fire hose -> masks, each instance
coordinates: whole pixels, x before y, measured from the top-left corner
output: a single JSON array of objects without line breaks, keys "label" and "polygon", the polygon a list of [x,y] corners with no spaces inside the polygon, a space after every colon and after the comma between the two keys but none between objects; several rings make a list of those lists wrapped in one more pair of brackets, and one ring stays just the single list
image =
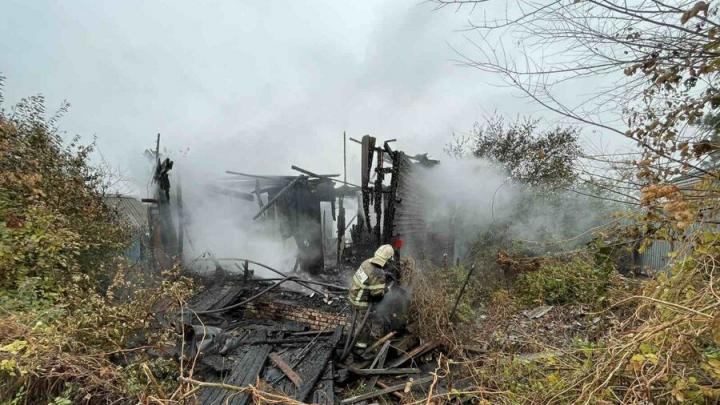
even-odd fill
[{"label": "fire hose", "polygon": [[218,258],[215,260],[222,261],[238,261],[250,263],[262,267],[271,271],[285,278],[289,277],[293,279],[289,281],[292,281],[307,287],[302,283],[310,284],[314,284],[341,291],[347,291],[349,288],[333,284],[308,280],[303,280],[296,277],[292,277],[280,271],[262,263],[253,260],[242,258]]},{"label": "fire hose", "polygon": [[218,313],[223,312],[243,306],[249,303],[263,295],[268,292],[278,287],[283,283],[287,281],[291,281],[292,277],[287,277],[280,280],[268,287],[254,295],[240,302],[226,307],[210,310],[195,312],[198,315],[204,315]]}]

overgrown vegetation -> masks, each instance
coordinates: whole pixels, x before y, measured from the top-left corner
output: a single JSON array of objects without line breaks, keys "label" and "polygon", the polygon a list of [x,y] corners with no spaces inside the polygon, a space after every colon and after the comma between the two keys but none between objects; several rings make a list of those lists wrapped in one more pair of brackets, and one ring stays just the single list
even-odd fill
[{"label": "overgrown vegetation", "polygon": [[[583,156],[594,165],[584,171],[582,180],[607,191],[634,210],[625,219],[602,231],[601,240],[628,247],[633,254],[641,254],[657,241],[665,241],[671,246],[669,267],[636,287],[624,280],[606,279],[593,257],[608,256],[609,248],[589,245],[591,256],[559,265],[542,266],[519,276],[516,282],[519,303],[559,303],[572,317],[569,323],[579,322],[583,329],[575,331],[575,340],[541,341],[558,315],[551,312],[540,322],[526,321],[527,329],[505,325],[494,330],[508,345],[497,345],[483,355],[467,357],[454,377],[472,375],[477,391],[466,393],[489,403],[571,403],[576,404],[643,403],[686,403],[707,404],[720,402],[720,335],[720,299],[717,272],[720,236],[717,229],[718,191],[716,118],[718,107],[718,6],[712,2],[694,1],[669,3],[658,1],[636,2],[590,1],[540,3],[521,0],[504,15],[490,16],[470,28],[480,31],[479,58],[467,57],[468,65],[503,76],[514,87],[544,107],[585,126],[632,139],[639,147],[639,154]],[[607,74],[625,75],[626,80],[581,102],[563,103],[562,88],[575,80],[600,80]],[[486,8],[492,1],[436,1],[442,6]],[[506,34],[520,54],[516,59],[502,48]],[[618,119],[612,124],[600,117],[615,109]],[[607,297],[588,312],[589,297]],[[584,331],[598,324],[597,332]],[[518,343],[526,352],[517,355]]]},{"label": "overgrown vegetation", "polygon": [[[639,254],[658,239],[672,243],[670,267],[642,282],[617,276],[606,244],[586,244],[574,251],[527,257],[522,248],[498,256],[498,246],[515,243],[500,232],[482,234],[470,259],[507,268],[500,283],[490,284],[481,278],[473,278],[452,313],[469,268],[423,264],[408,278],[413,288],[412,318],[416,332],[424,339],[437,340],[453,350],[438,360],[437,378],[473,383],[422,399],[427,403],[470,399],[485,404],[720,403],[720,285],[717,268],[720,257],[717,150],[717,120],[720,98],[718,82],[720,38],[717,6],[701,1],[668,3],[659,1],[625,2],[599,1],[538,2],[521,0],[507,15],[471,27],[483,31],[481,50],[516,26],[520,35],[509,35],[515,48],[525,51],[525,67],[491,45],[478,61],[468,57],[468,65],[500,75],[542,106],[577,122],[630,139],[640,147],[641,155],[626,157],[584,156],[618,172],[584,171],[585,190],[578,187],[576,130],[567,128],[538,134],[535,121],[506,124],[499,120],[475,129],[471,153],[504,164],[512,178],[526,185],[552,188],[573,186],[573,191],[604,198],[599,189],[612,194],[615,201],[633,207],[634,213],[601,231],[617,244]],[[98,177],[87,164],[88,147],[64,147],[51,120],[45,120],[41,98],[33,98],[0,117],[0,307],[0,347],[1,399],[32,404],[40,401],[164,399],[175,387],[171,382],[178,364],[150,361],[143,348],[166,348],[170,331],[153,327],[155,309],[179,303],[189,289],[183,279],[158,279],[156,286],[133,286],[133,300],[121,301],[114,293],[127,284],[133,270],[116,257],[124,246],[126,234],[97,192]],[[624,85],[595,96],[600,112],[615,107],[623,125],[615,128],[586,110],[587,102],[574,109],[556,99],[551,89],[575,78],[599,77],[618,72],[628,78]],[[483,7],[488,0],[438,1],[442,5]],[[553,305],[549,312],[536,316],[523,312],[540,305]],[[533,59],[534,54],[555,56],[549,67]],[[449,146],[452,155],[463,151],[463,143]],[[493,224],[495,232],[509,224]],[[532,200],[521,210],[528,213]]]},{"label": "overgrown vegetation", "polygon": [[176,338],[173,329],[161,326],[162,314],[177,307],[192,290],[189,281],[178,276],[177,269],[154,275],[140,265],[127,263],[121,255],[129,241],[129,231],[114,212],[104,204],[100,186],[103,177],[87,163],[93,147],[79,145],[78,138],[65,145],[55,124],[67,106],[49,120],[45,118],[45,108],[42,96],[25,99],[11,110],[0,112],[0,332],[0,402],[16,404],[91,402],[135,402],[140,398],[160,398],[175,389],[174,376],[181,370],[174,360],[154,360],[146,354],[148,350],[161,350],[173,346]]},{"label": "overgrown vegetation", "polygon": [[412,298],[410,306],[410,320],[413,324],[414,331],[422,339],[443,342],[448,348],[454,348],[471,337],[474,331],[473,327],[476,314],[475,309],[482,299],[476,278],[467,288],[455,308],[455,304],[463,284],[467,278],[468,270],[463,267],[436,267],[424,262],[419,268],[410,268],[411,273],[406,273],[403,278],[403,282],[407,282],[412,288]]},{"label": "overgrown vegetation", "polygon": [[444,151],[450,156],[461,159],[470,156],[491,161],[503,167],[514,182],[532,186],[540,186],[554,188],[570,185],[576,178],[576,163],[582,153],[578,140],[580,132],[578,127],[560,126],[545,130],[540,129],[540,120],[527,117],[509,121],[500,115],[495,114],[482,122],[476,122],[469,134],[460,136],[456,134],[445,146]]},{"label": "overgrown vegetation", "polygon": [[556,305],[569,304],[599,304],[611,283],[610,278],[615,269],[610,268],[601,268],[587,258],[581,257],[576,257],[565,263],[559,262],[542,265],[538,270],[520,274],[514,284],[514,289],[519,300],[525,305],[542,304]]}]

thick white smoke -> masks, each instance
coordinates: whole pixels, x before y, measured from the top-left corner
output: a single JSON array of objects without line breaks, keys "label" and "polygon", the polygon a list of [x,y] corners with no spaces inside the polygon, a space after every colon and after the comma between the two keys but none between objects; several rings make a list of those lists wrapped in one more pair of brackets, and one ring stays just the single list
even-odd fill
[{"label": "thick white smoke", "polygon": [[610,214],[616,207],[565,189],[549,194],[547,190],[532,188],[513,182],[502,168],[488,161],[479,159],[446,159],[435,167],[420,170],[426,220],[431,230],[450,230],[455,238],[456,257],[463,257],[466,250],[480,235],[491,230],[503,233],[508,244],[505,250],[517,245],[538,254],[574,247],[586,242],[592,237],[591,229],[610,220]]},{"label": "thick white smoke", "polygon": [[[424,219],[431,232],[452,232],[455,242],[455,257],[464,258],[471,245],[479,236],[491,230],[503,232],[507,250],[517,245],[538,254],[578,246],[593,237],[590,230],[608,220],[608,215],[613,207],[600,204],[595,200],[567,191],[556,194],[551,198],[539,191],[513,182],[502,168],[488,161],[479,159],[448,159],[433,167],[420,169],[419,173]],[[191,161],[180,160],[178,167],[182,184],[186,229],[185,260],[190,261],[209,252],[217,258],[241,257],[259,261],[286,272],[293,268],[298,253],[294,238],[282,238],[275,223],[251,219],[260,209],[256,202],[211,192],[207,187],[209,183],[237,190],[233,183],[223,182],[228,176],[194,167]],[[325,235],[333,236],[335,224],[329,214],[325,211]],[[347,221],[351,220],[356,211],[354,199],[346,199]],[[329,257],[334,256],[333,241],[328,239],[325,254]],[[232,262],[222,262],[224,270],[240,271]],[[272,276],[271,272],[258,271],[261,276]],[[206,261],[208,270],[215,267]]]},{"label": "thick white smoke", "polygon": [[[183,210],[185,226],[185,245],[184,254],[186,263],[194,263],[195,269],[214,270],[214,264],[210,258],[220,259],[223,269],[229,272],[240,272],[239,262],[221,260],[225,258],[245,258],[260,262],[284,272],[293,269],[297,253],[297,248],[294,240],[282,238],[275,223],[252,219],[259,210],[257,202],[218,193],[211,190],[210,186],[239,191],[237,184],[229,183],[222,179],[229,177],[220,173],[213,173],[200,170],[193,171],[192,163],[180,160],[176,180],[182,183]],[[257,277],[274,277],[278,275],[253,265]],[[181,163],[187,164],[183,169]]]}]

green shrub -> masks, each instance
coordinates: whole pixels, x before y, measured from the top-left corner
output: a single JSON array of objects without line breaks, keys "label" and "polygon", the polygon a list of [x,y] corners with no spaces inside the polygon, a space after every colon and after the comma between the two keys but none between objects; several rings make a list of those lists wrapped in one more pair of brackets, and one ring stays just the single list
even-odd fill
[{"label": "green shrub", "polygon": [[45,119],[43,99],[38,96],[24,100],[14,107],[11,115],[0,110],[0,290],[13,291],[31,281],[35,284],[38,296],[58,294],[66,285],[77,283],[86,274],[94,282],[101,273],[103,263],[123,250],[128,243],[128,233],[118,219],[116,213],[105,205],[99,187],[103,178],[86,162],[93,146],[79,146],[76,139],[66,145],[54,125],[57,117],[49,120]]},{"label": "green shrub", "polygon": [[[158,360],[144,350],[150,347],[157,349],[172,347],[178,338],[174,330],[158,320],[163,311],[173,311],[192,293],[192,283],[181,276],[179,267],[161,274],[151,273],[140,264],[130,264],[121,256],[129,240],[129,233],[114,211],[103,202],[102,174],[87,162],[92,146],[79,146],[76,139],[67,144],[55,127],[57,117],[47,120],[44,113],[43,98],[38,96],[23,101],[8,112],[0,109],[0,332],[0,403],[136,403],[138,398],[162,396],[165,386],[170,393],[177,384],[176,378],[158,368]],[[180,370],[180,365],[168,358],[161,369]],[[164,381],[156,381],[160,375],[167,375]]]},{"label": "green shrub", "polygon": [[566,263],[552,263],[544,264],[536,271],[521,274],[513,284],[520,302],[526,305],[546,304],[557,305],[572,303],[585,304],[594,304],[601,300],[610,285],[610,277],[612,270],[604,268],[597,268],[592,261],[581,258],[576,258]]}]

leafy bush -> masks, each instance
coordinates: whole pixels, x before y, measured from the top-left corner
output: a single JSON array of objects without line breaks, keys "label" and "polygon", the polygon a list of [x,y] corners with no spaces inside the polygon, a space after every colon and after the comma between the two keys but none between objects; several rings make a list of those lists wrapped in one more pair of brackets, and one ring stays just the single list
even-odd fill
[{"label": "leafy bush", "polygon": [[[161,350],[175,344],[174,329],[161,326],[158,317],[180,304],[192,291],[190,282],[179,275],[179,268],[150,276],[141,265],[129,265],[121,255],[127,245],[129,233],[115,212],[103,203],[102,174],[87,163],[93,146],[79,146],[76,138],[66,145],[55,125],[59,114],[47,121],[42,97],[38,96],[23,101],[10,111],[0,110],[0,332],[0,403],[59,403],[135,402],[150,395],[160,398],[178,384],[174,377],[163,382],[153,376],[158,360],[148,355],[147,349]],[[180,370],[180,365],[170,358],[162,368]]]},{"label": "leafy bush", "polygon": [[575,258],[566,263],[545,263],[536,271],[521,274],[515,282],[514,287],[519,299],[523,304],[530,305],[543,303],[552,305],[571,304],[593,304],[602,299],[610,284],[611,270],[597,268],[593,262],[582,258]]},{"label": "leafy bush", "polygon": [[101,178],[97,172],[87,164],[87,159],[92,150],[92,146],[78,146],[76,138],[66,146],[54,124],[59,116],[47,121],[44,116],[45,111],[42,97],[38,96],[23,101],[14,108],[10,115],[0,111],[0,286],[5,292],[15,290],[22,285],[34,284],[38,296],[51,296],[61,292],[64,286],[84,281],[83,275],[88,275],[93,282],[102,271],[102,263],[122,251],[128,242],[127,233],[114,212],[104,204],[98,189]]}]

